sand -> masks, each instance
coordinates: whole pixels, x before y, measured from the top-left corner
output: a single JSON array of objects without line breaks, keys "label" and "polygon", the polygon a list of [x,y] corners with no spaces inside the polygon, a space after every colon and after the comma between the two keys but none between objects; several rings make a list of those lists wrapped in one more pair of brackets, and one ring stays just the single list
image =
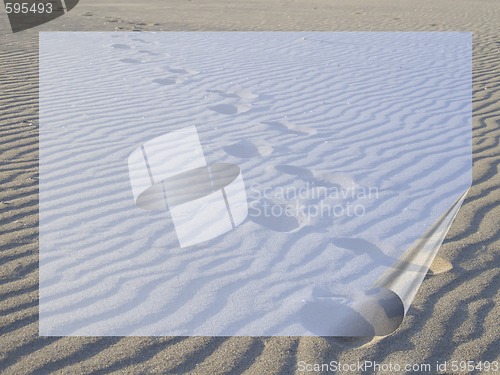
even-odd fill
[{"label": "sand", "polygon": [[[1,137],[0,244],[1,248],[0,289],[1,300],[0,333],[0,370],[14,374],[57,372],[62,373],[118,372],[125,373],[198,373],[205,374],[228,373],[302,373],[306,364],[319,364],[334,361],[351,364],[361,360],[387,364],[431,364],[435,374],[435,362],[471,360],[477,362],[499,360],[498,268],[499,193],[498,167],[499,119],[499,38],[496,25],[500,19],[500,12],[495,1],[463,1],[381,2],[375,4],[366,1],[342,2],[317,1],[310,3],[291,2],[275,3],[251,1],[239,5],[224,1],[207,4],[203,2],[151,2],[148,9],[130,4],[89,3],[80,5],[64,17],[36,29],[11,35],[2,13],[0,27],[0,126]],[[357,348],[363,343],[336,339],[283,337],[263,338],[241,337],[228,338],[194,337],[131,338],[109,337],[104,338],[38,337],[38,151],[37,128],[38,30],[127,30],[223,30],[434,31],[472,31],[474,44],[473,55],[473,185],[439,253],[453,268],[449,271],[426,278],[400,328],[393,335]]]},{"label": "sand", "polygon": [[[39,202],[39,326],[41,335],[104,336],[350,336],[387,335],[400,324],[471,183],[471,35],[467,33],[421,33],[223,32],[101,33],[57,32],[40,35]],[[199,197],[213,188],[203,167],[210,163],[212,176],[223,175],[223,164],[239,170],[239,182],[225,189],[235,227],[220,193]],[[375,309],[374,298],[365,294],[376,286],[398,294],[397,300],[379,293]],[[147,187],[172,175],[158,195]],[[376,311],[390,311],[391,319],[376,319]],[[372,322],[346,323],[355,316]],[[260,144],[265,140],[271,148],[266,156]],[[135,206],[131,194],[131,181],[137,196]],[[453,206],[448,219],[441,218]],[[167,196],[168,212],[162,203]]]}]

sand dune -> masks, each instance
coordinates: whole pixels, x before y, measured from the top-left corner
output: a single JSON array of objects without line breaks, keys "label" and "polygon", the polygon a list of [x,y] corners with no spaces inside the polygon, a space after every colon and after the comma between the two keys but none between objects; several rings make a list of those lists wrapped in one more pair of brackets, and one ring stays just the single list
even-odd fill
[{"label": "sand dune", "polygon": [[[495,29],[499,16],[495,1],[464,1],[418,2],[418,4],[384,1],[373,4],[361,1],[345,3],[316,2],[312,4],[273,5],[250,2],[232,7],[226,2],[205,4],[173,2],[171,8],[160,11],[162,2],[152,2],[149,11],[133,6],[83,4],[53,23],[16,35],[6,33],[6,23],[0,23],[0,63],[1,182],[0,202],[1,217],[0,330],[1,335],[0,368],[7,373],[87,372],[104,371],[183,373],[296,373],[300,362],[323,363],[335,360],[351,363],[361,359],[389,363],[433,363],[446,360],[498,360],[498,271],[493,268],[498,262],[498,194],[499,92],[498,74],[495,70],[498,63],[498,34]],[[392,335],[375,344],[354,350],[346,348],[352,343],[326,338],[251,337],[215,338],[207,337],[109,338],[42,338],[38,336],[38,101],[37,86],[38,70],[37,30],[112,30],[116,28],[151,30],[347,30],[470,31],[474,32],[473,97],[473,185],[440,251],[441,256],[453,262],[452,271],[426,278],[400,328]],[[252,113],[248,102],[266,104],[266,99],[228,88],[222,92],[208,93],[223,101],[212,110],[219,115]],[[182,84],[196,78],[196,67],[191,71],[179,66],[168,66],[154,85]],[[265,145],[246,145],[241,156],[265,154],[268,150]],[[293,124],[280,122],[284,130],[297,134],[300,129]],[[135,65],[144,57],[124,58],[123,65]],[[118,42],[112,48],[122,50]],[[270,125],[260,124],[264,130]],[[92,16],[81,16],[88,11]]]}]

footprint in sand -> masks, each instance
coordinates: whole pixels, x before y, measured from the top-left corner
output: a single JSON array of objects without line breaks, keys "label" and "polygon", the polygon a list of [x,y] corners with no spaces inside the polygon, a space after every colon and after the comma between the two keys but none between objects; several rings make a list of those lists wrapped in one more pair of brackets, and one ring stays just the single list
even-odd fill
[{"label": "footprint in sand", "polygon": [[244,100],[255,100],[259,98],[259,95],[247,90],[242,90],[236,93],[236,95],[240,98]]},{"label": "footprint in sand", "polygon": [[234,115],[244,113],[250,111],[252,108],[252,106],[245,104],[237,104],[239,105],[228,104],[224,103],[226,104],[218,104],[214,106],[210,106],[209,109],[214,112],[221,114],[228,115]]},{"label": "footprint in sand", "polygon": [[445,259],[440,256],[436,256],[430,266],[427,276],[432,276],[441,274],[450,271],[453,267],[452,263]]},{"label": "footprint in sand", "polygon": [[117,23],[121,21],[117,18],[115,18],[107,16],[104,18],[106,18],[106,22],[113,23]]},{"label": "footprint in sand", "polygon": [[230,98],[230,102],[226,103],[217,104],[209,107],[210,110],[216,112],[220,114],[229,115],[233,115],[248,112],[254,108],[253,103],[255,100],[259,98],[259,95],[255,94],[248,90],[232,91],[214,90],[207,90],[208,95],[215,95],[226,100]]},{"label": "footprint in sand", "polygon": [[170,67],[167,70],[173,73],[177,74],[190,76],[195,75],[199,73],[197,70],[189,68]]},{"label": "footprint in sand", "polygon": [[308,169],[291,165],[277,165],[273,168],[281,173],[292,175],[298,177],[302,179],[310,180],[314,180],[315,177],[313,173]]},{"label": "footprint in sand", "polygon": [[356,181],[354,177],[348,174],[344,173],[337,173],[329,171],[314,171],[314,176],[317,181],[321,183],[326,185],[337,186],[345,190],[354,190],[362,186]]},{"label": "footprint in sand", "polygon": [[249,203],[249,212],[248,216],[250,220],[257,224],[273,231],[290,233],[291,232],[296,232],[308,224],[307,220],[293,211],[293,207],[267,198],[263,198]]},{"label": "footprint in sand", "polygon": [[255,157],[266,156],[272,153],[273,149],[269,144],[263,142],[258,144],[254,142],[246,140],[242,140],[230,145],[223,148],[228,154],[238,157],[243,158],[251,158]]},{"label": "footprint in sand", "polygon": [[189,68],[171,67],[166,68],[172,75],[166,78],[162,78],[154,79],[153,82],[163,85],[167,85],[178,84],[182,83],[189,82],[191,77],[199,73],[197,70]]},{"label": "footprint in sand", "polygon": [[227,98],[238,98],[244,100],[249,100],[247,101],[253,100],[259,98],[259,95],[247,90],[236,91],[232,92],[232,91],[227,92],[222,90],[207,90],[207,93],[212,94],[216,94],[222,97]]},{"label": "footprint in sand", "polygon": [[315,129],[297,125],[292,123],[285,119],[284,120],[278,121],[263,122],[263,124],[267,125],[274,129],[282,132],[283,131],[300,136],[306,135],[308,136],[317,134],[317,130]]},{"label": "footprint in sand", "polygon": [[[291,165],[275,165],[274,170],[282,174],[286,174],[291,175],[301,180],[310,184],[311,188],[318,187],[322,187],[340,189],[346,193],[344,199],[353,199],[353,195],[360,186],[351,175],[343,173],[336,173],[328,171],[321,171],[304,168]],[[310,195],[314,197],[314,194]]]}]

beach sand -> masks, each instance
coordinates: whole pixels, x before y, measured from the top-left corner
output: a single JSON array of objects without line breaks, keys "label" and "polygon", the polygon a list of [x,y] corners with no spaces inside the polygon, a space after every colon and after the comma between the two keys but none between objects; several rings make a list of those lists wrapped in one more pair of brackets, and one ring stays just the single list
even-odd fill
[{"label": "beach sand", "polygon": [[[108,2],[82,3],[65,16],[45,25],[17,34],[11,34],[4,13],[0,13],[0,265],[0,371],[7,374],[116,372],[121,373],[184,373],[217,374],[222,373],[277,374],[304,373],[305,365],[322,364],[332,361],[351,364],[361,361],[375,361],[379,364],[430,364],[436,374],[436,362],[469,361],[479,362],[500,360],[499,334],[500,314],[498,306],[499,280],[498,264],[500,201],[498,172],[500,129],[500,89],[498,69],[500,61],[500,37],[497,26],[500,20],[500,11],[496,0],[422,1],[311,1],[249,1],[238,3],[216,0],[208,4],[199,0],[162,2],[158,0],[139,6],[129,2]],[[453,269],[443,273],[436,272],[425,279],[401,327],[392,335],[357,348],[363,343],[332,338],[260,337],[38,337],[38,31],[74,31],[246,30],[287,31],[467,31],[473,34],[473,185],[438,255],[453,265]]]}]

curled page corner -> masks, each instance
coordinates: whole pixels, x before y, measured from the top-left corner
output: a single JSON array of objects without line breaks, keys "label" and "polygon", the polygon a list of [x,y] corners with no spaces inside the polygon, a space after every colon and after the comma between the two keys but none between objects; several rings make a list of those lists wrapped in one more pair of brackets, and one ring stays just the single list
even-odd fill
[{"label": "curled page corner", "polygon": [[169,210],[174,224],[180,247],[188,247],[214,238],[233,229],[244,221],[248,213],[245,188],[240,168],[234,164],[218,163],[207,165],[195,126],[191,126],[168,133],[148,141],[131,153],[128,159],[129,174],[134,200],[137,206],[146,210]]},{"label": "curled page corner", "polygon": [[301,324],[312,334],[322,336],[364,337],[385,336],[389,335],[397,329],[403,321],[410,306],[465,198],[469,189],[467,189],[447,211],[387,270],[371,289],[352,298],[344,296],[317,296],[309,301],[305,301],[300,313]]},{"label": "curled page corner", "polygon": [[402,300],[404,307],[404,313],[406,314],[440,247],[460,208],[469,190],[468,188],[443,215],[413,244],[390,269],[389,268],[375,284],[375,286],[389,289],[398,295]]},{"label": "curled page corner", "polygon": [[388,335],[397,329],[403,320],[404,316],[404,307],[402,301],[397,294],[386,288],[372,288],[356,298],[349,298],[332,296],[324,297],[318,297],[310,301],[305,302],[300,314],[302,324],[312,335],[327,336],[340,336],[357,337],[384,336]]}]

